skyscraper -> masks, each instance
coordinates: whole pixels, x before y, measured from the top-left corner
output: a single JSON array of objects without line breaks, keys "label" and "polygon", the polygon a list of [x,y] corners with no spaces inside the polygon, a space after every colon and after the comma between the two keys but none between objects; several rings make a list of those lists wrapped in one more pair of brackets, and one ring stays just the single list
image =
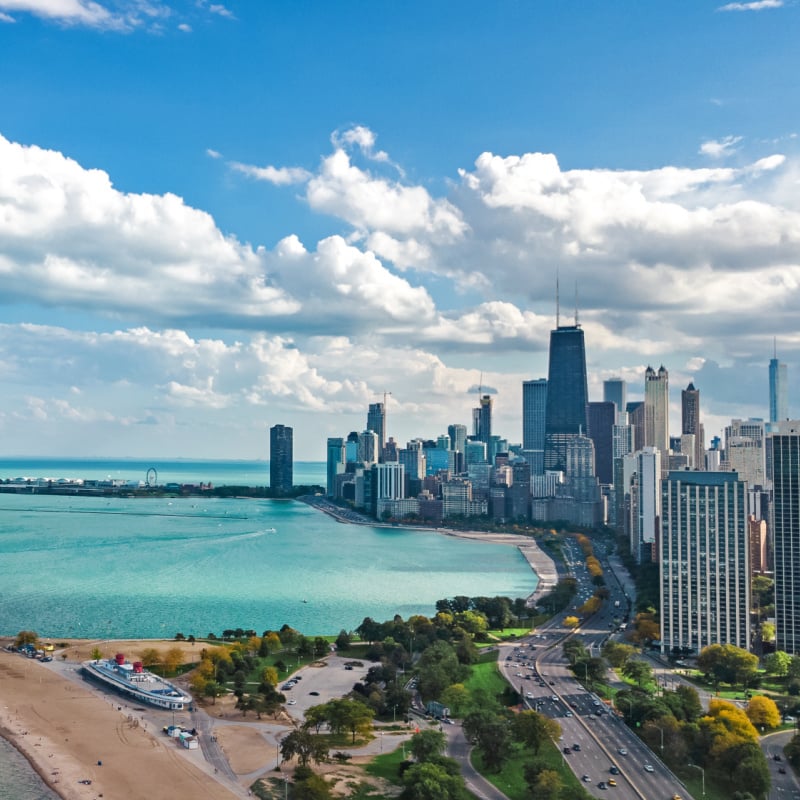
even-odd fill
[{"label": "skyscraper", "polygon": [[551,331],[545,419],[545,441],[544,470],[565,470],[567,443],[571,437],[586,433],[587,427],[586,409],[588,400],[587,378],[584,339],[584,332],[577,323],[573,326],[560,326]]},{"label": "skyscraper", "polygon": [[617,413],[615,402],[589,402],[587,410],[587,434],[594,444],[595,466],[595,473],[601,484],[609,485],[613,483],[613,430]]},{"label": "skyscraper", "polygon": [[681,395],[682,419],[682,434],[690,434],[694,436],[694,447],[691,457],[691,466],[695,469],[704,470],[703,456],[704,452],[704,445],[700,420],[700,393],[691,382]]},{"label": "skyscraper", "polygon": [[378,439],[378,452],[382,453],[386,440],[386,415],[384,403],[379,402],[370,404],[369,403],[366,429],[376,432]]},{"label": "skyscraper", "polygon": [[465,425],[461,424],[452,424],[448,426],[448,435],[450,439],[450,449],[463,454],[467,435],[467,429]]},{"label": "skyscraper", "polygon": [[615,404],[617,415],[626,411],[626,383],[621,377],[613,377],[603,381],[603,402],[612,402]]},{"label": "skyscraper", "polygon": [[669,393],[668,373],[662,364],[657,373],[652,367],[648,366],[645,373],[645,417],[644,446],[657,448],[662,453],[662,464],[666,464],[669,451]]},{"label": "skyscraper", "polygon": [[779,361],[776,353],[769,363],[769,421],[774,423],[779,421],[789,419],[788,404],[787,366]]},{"label": "skyscraper", "polygon": [[775,425],[775,431],[767,438],[768,456],[767,461],[772,472],[773,490],[773,502],[771,510],[771,523],[774,552],[774,581],[776,632],[775,649],[792,654],[800,654],[800,421],[777,421]]},{"label": "skyscraper", "polygon": [[534,475],[543,473],[544,457],[545,430],[547,387],[547,379],[523,381],[522,406],[522,447]]},{"label": "skyscraper", "polygon": [[345,461],[345,446],[343,437],[331,437],[327,439],[327,458],[326,467],[327,483],[326,488],[328,497],[335,497],[337,476],[344,471]]},{"label": "skyscraper", "polygon": [[270,428],[270,488],[278,494],[289,494],[293,487],[293,428],[278,424]]},{"label": "skyscraper", "polygon": [[675,471],[662,482],[661,501],[660,573],[661,577],[661,653],[668,653],[674,648],[690,648],[696,652],[711,644],[730,644],[743,649],[750,649],[750,549],[746,484],[733,472]]},{"label": "skyscraper", "polygon": [[480,402],[479,407],[473,410],[473,419],[474,435],[478,440],[489,444],[491,437],[492,409],[493,404],[491,395],[485,394],[480,397]]}]

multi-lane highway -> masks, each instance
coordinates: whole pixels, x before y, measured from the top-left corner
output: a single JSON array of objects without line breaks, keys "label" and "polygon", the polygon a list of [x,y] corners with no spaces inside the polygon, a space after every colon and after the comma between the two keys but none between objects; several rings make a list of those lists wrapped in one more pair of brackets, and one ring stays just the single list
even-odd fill
[{"label": "multi-lane highway", "polygon": [[[688,800],[690,796],[686,789],[652,751],[628,728],[613,708],[585,689],[575,678],[562,652],[563,641],[569,636],[578,636],[587,648],[596,655],[615,624],[614,619],[628,614],[628,599],[631,595],[631,588],[612,579],[608,581],[612,596],[605,606],[575,633],[563,627],[563,614],[554,618],[543,628],[515,644],[502,646],[500,658],[501,671],[512,685],[522,693],[526,706],[557,720],[563,733],[558,743],[564,762],[584,784],[593,796],[625,800],[670,800],[675,796]],[[576,606],[592,593],[593,588],[577,551],[571,560],[579,586]]]}]

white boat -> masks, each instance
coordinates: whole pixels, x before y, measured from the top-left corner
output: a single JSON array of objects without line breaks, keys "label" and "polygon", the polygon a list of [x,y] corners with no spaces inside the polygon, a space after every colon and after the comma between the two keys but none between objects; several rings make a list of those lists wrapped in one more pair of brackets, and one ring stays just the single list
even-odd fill
[{"label": "white boat", "polygon": [[192,698],[164,679],[144,669],[141,662],[128,663],[123,654],[119,653],[112,659],[102,659],[83,662],[82,667],[85,676],[98,682],[105,686],[149,705],[170,710],[182,710],[192,702]]}]

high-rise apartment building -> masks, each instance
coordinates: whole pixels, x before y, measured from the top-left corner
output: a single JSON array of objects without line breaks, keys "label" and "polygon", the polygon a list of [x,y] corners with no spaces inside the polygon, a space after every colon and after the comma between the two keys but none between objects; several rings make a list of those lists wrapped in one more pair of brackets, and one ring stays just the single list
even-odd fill
[{"label": "high-rise apartment building", "polygon": [[293,487],[293,428],[278,424],[270,428],[270,487],[277,494],[289,494]]},{"label": "high-rise apartment building", "polygon": [[531,474],[543,474],[544,468],[545,425],[546,416],[547,379],[523,381],[522,413],[523,419],[523,427],[522,448],[524,452],[524,456],[530,465]]},{"label": "high-rise apartment building", "polygon": [[769,363],[769,421],[772,423],[788,419],[788,397],[787,368],[786,364],[779,362],[776,353]]},{"label": "high-rise apartment building", "polygon": [[645,403],[642,401],[635,401],[626,403],[626,409],[628,418],[628,422],[632,429],[632,440],[631,451],[635,451],[640,449],[645,446]]},{"label": "high-rise apartment building", "polygon": [[383,402],[369,404],[366,429],[373,431],[377,434],[378,440],[378,453],[381,454],[385,445],[386,439],[386,412],[384,403]]},{"label": "high-rise apartment building", "polygon": [[661,576],[661,653],[668,653],[674,648],[689,648],[696,652],[711,644],[730,644],[746,650],[750,648],[750,540],[747,516],[747,486],[734,472],[715,472],[679,471],[670,473],[662,483],[660,552]]},{"label": "high-rise apartment building", "polygon": [[368,429],[359,434],[358,439],[358,460],[367,466],[378,462],[380,453],[378,435],[375,431]]},{"label": "high-rise apartment building", "polygon": [[588,396],[584,333],[577,323],[573,326],[558,326],[551,331],[550,340],[545,423],[544,470],[564,471],[566,467],[566,451],[569,438],[586,433],[587,427],[586,411]]},{"label": "high-rise apartment building", "polygon": [[767,439],[768,457],[773,485],[773,502],[771,508],[771,524],[774,558],[774,582],[776,633],[776,649],[792,654],[800,654],[800,421],[776,421],[773,433]]},{"label": "high-rise apartment building", "polygon": [[[704,444],[700,419],[700,394],[691,381],[687,388],[681,392],[682,424],[682,435],[694,435],[693,451],[685,454],[691,456],[690,465],[693,469],[704,470]],[[682,453],[686,452],[681,448]]]},{"label": "high-rise apartment building", "polygon": [[758,486],[766,488],[766,452],[765,443],[766,433],[764,420],[754,419],[743,420],[735,418],[725,429],[725,452],[726,460],[730,469],[738,473],[741,479],[747,481],[750,487]]},{"label": "high-rise apartment building", "polygon": [[614,402],[617,415],[626,412],[627,394],[627,388],[626,383],[621,377],[613,377],[603,381],[603,402]]},{"label": "high-rise apartment building", "polygon": [[648,366],[645,373],[645,397],[644,401],[645,417],[644,443],[645,447],[654,447],[662,453],[662,463],[666,464],[669,450],[669,391],[668,372],[662,365],[657,372],[652,367]]}]

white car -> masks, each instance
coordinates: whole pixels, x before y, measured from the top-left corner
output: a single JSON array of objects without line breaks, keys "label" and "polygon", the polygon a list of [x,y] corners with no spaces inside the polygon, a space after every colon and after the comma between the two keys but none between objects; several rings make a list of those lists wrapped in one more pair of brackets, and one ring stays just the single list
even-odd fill
[{"label": "white car", "polygon": [[297,702],[297,700],[295,699],[291,699],[287,701],[287,705],[295,705]]},{"label": "white car", "polygon": [[619,748],[618,751],[619,754],[625,756],[628,754],[628,750],[627,749],[623,747],[624,748]]},{"label": "white car", "polygon": [[654,772],[654,768],[653,766],[649,764],[645,764],[643,768],[644,768],[645,771],[649,773],[653,773]]}]

